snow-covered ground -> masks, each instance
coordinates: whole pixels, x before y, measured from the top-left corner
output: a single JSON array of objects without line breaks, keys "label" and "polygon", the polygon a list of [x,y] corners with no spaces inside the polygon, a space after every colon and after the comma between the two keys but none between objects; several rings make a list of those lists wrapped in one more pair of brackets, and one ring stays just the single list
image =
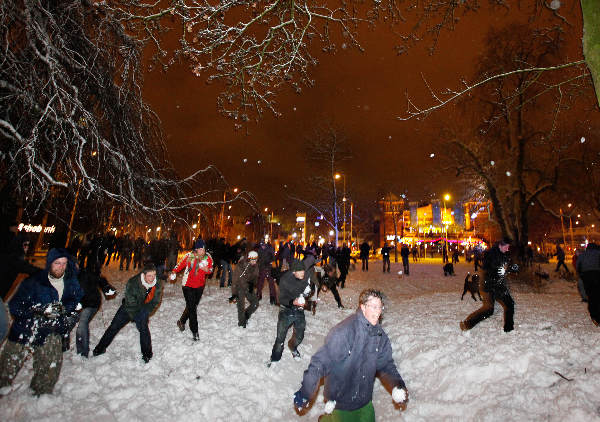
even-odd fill
[{"label": "snow-covered ground", "polygon": [[[411,265],[411,275],[400,278],[396,275],[402,264],[392,263],[392,273],[382,274],[380,262],[371,262],[370,272],[350,271],[346,288],[340,291],[346,309],[338,309],[331,293],[323,294],[315,316],[308,313],[305,339],[300,348],[302,359],[296,362],[287,349],[281,361],[270,368],[265,367],[275,337],[278,308],[263,302],[245,329],[238,328],[235,306],[228,303],[229,289],[220,289],[212,279],[199,306],[200,342],[192,343],[190,331],[180,332],[175,324],[185,304],[178,284],[167,284],[162,304],[150,322],[154,355],[149,364],[142,364],[138,334],[134,324],[128,324],[117,336],[104,355],[86,360],[76,355],[74,346],[65,354],[62,372],[53,394],[35,398],[28,388],[32,373],[31,359],[21,370],[10,393],[0,400],[0,420],[5,421],[232,421],[315,421],[324,411],[322,390],[309,412],[302,416],[295,414],[292,399],[312,355],[322,344],[325,336],[331,327],[355,311],[359,292],[366,287],[377,287],[388,295],[383,323],[392,343],[395,360],[410,392],[410,401],[405,411],[396,409],[389,394],[377,380],[373,398],[377,421],[564,421],[600,420],[600,330],[593,325],[573,283],[553,279],[544,293],[533,293],[526,287],[513,285],[512,290],[516,304],[515,331],[503,333],[501,308],[490,318],[466,333],[460,331],[458,322],[480,306],[467,295],[460,301],[464,276],[473,266],[460,263],[455,277],[444,277],[438,259]],[[121,302],[121,293],[116,299],[106,302],[91,323],[91,347],[95,346]],[[120,272],[111,264],[105,274],[121,292],[127,279],[134,272]]]}]

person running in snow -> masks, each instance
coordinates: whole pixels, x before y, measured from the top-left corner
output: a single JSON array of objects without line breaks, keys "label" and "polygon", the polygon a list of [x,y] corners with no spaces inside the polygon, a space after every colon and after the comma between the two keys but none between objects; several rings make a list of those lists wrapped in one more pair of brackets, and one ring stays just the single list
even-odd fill
[{"label": "person running in snow", "polygon": [[576,267],[577,271],[583,282],[584,286],[584,290],[587,295],[588,307],[588,311],[593,322],[596,326],[600,326],[600,246],[594,243],[589,243],[583,253],[578,256]]},{"label": "person running in snow", "polygon": [[348,317],[331,329],[326,338],[324,344],[312,357],[309,365],[304,374],[301,387],[294,395],[294,404],[298,412],[302,412],[316,396],[321,378],[325,378],[324,383],[324,395],[327,401],[326,408],[327,415],[320,417],[319,422],[352,421],[375,422],[375,415],[372,399],[375,376],[378,374],[383,383],[392,388],[392,399],[404,407],[408,401],[408,390],[393,360],[390,340],[380,324],[380,318],[384,308],[383,293],[374,289],[366,289],[359,295],[359,307],[355,314]]},{"label": "person running in snow", "polygon": [[8,335],[8,339],[0,356],[0,388],[11,384],[31,352],[33,356],[33,375],[30,386],[35,395],[51,394],[61,372],[62,363],[63,339],[67,339],[70,332],[76,324],[78,317],[77,311],[81,309],[80,299],[84,296],[78,281],[76,264],[68,252],[61,248],[53,248],[48,252],[45,269],[26,279],[21,283],[9,303],[9,310],[14,320]]},{"label": "person running in snow", "polygon": [[[232,287],[232,296],[237,297],[238,326],[246,328],[247,321],[258,307],[258,300],[253,291],[252,287],[257,281],[259,274],[259,269],[257,263],[260,255],[255,251],[250,251],[247,256],[247,260],[244,256],[239,260],[234,271]],[[245,300],[247,298],[250,304],[246,310],[245,306]]]},{"label": "person running in snow", "polygon": [[198,238],[194,245],[194,250],[186,254],[173,270],[170,277],[172,281],[176,279],[176,274],[185,269],[182,281],[182,288],[186,306],[177,324],[180,331],[184,331],[186,323],[189,317],[189,325],[195,342],[199,339],[198,330],[197,311],[197,307],[202,296],[206,281],[206,276],[212,272],[213,266],[213,260],[210,254],[206,252],[204,240]]},{"label": "person running in snow", "polygon": [[110,325],[105,332],[97,345],[92,352],[95,357],[105,353],[108,346],[109,346],[116,335],[127,323],[134,321],[140,334],[140,343],[142,354],[142,358],[145,363],[149,362],[153,355],[152,351],[151,336],[148,324],[150,315],[157,309],[160,304],[163,287],[162,283],[157,277],[157,273],[156,266],[152,263],[147,263],[143,268],[142,272],[129,279],[126,285],[124,296],[122,304],[117,311]]},{"label": "person running in snow", "polygon": [[290,326],[294,324],[294,335],[291,341],[291,346],[292,354],[294,358],[299,358],[300,354],[296,347],[303,341],[305,326],[306,325],[304,311],[305,298],[311,295],[311,288],[309,284],[308,272],[305,272],[305,266],[302,261],[297,260],[293,260],[290,265],[290,270],[286,272],[281,276],[280,283],[280,291],[279,295],[280,309],[278,319],[276,340],[273,347],[270,362],[276,362],[280,360],[283,352],[285,339]]},{"label": "person running in snow", "polygon": [[494,302],[497,301],[504,307],[504,332],[511,332],[514,328],[514,301],[511,296],[508,287],[506,277],[506,272],[517,272],[519,268],[515,265],[510,266],[510,258],[507,254],[510,247],[510,239],[505,238],[484,253],[482,267],[484,272],[483,277],[484,282],[482,290],[483,302],[482,307],[468,316],[465,320],[459,323],[461,330],[466,331],[472,328],[478,323],[492,315],[494,311]]}]

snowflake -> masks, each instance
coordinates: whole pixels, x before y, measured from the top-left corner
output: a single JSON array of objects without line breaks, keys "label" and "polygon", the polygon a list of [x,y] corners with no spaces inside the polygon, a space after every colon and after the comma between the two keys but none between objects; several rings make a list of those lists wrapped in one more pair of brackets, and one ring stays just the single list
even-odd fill
[{"label": "snowflake", "polygon": [[581,143],[585,143],[585,139],[586,141],[585,137],[581,137],[580,141]]},{"label": "snowflake", "polygon": [[511,172],[509,171],[507,171],[506,174],[506,176],[510,177],[511,176]]},{"label": "snowflake", "polygon": [[560,0],[552,0],[550,4],[550,8],[553,10],[557,10],[561,7],[561,3]]},{"label": "snowflake", "polygon": [[433,153],[431,153],[430,156],[430,158],[434,158],[435,154]]},{"label": "snowflake", "polygon": [[244,158],[242,161],[245,163],[247,163],[248,160],[246,159],[248,158]]},{"label": "snowflake", "polygon": [[491,160],[493,161],[490,161],[490,165],[494,166],[495,165],[495,161]]}]

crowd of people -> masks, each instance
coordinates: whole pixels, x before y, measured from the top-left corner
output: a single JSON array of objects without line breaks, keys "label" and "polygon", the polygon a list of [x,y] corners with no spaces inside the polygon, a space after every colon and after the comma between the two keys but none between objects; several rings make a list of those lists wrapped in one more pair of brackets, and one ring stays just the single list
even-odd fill
[{"label": "crowd of people", "polygon": [[[279,306],[275,338],[268,366],[280,361],[289,329],[294,327],[292,337],[288,343],[292,357],[299,358],[306,325],[305,311],[315,313],[319,294],[331,291],[339,308],[344,308],[337,288],[343,288],[351,263],[350,249],[346,246],[308,244],[305,248],[290,241],[280,243],[277,250],[268,242],[250,243],[244,239],[230,246],[224,239],[195,240],[190,252],[182,253],[176,236],[147,243],[142,239],[97,234],[88,242],[77,244],[71,249],[53,248],[48,251],[43,269],[32,266],[24,258],[28,240],[13,231],[1,257],[12,260],[5,277],[16,277],[19,272],[28,275],[9,296],[7,278],[2,281],[3,300],[0,315],[0,339],[7,337],[0,356],[0,388],[10,385],[30,354],[33,359],[33,377],[29,386],[36,395],[51,394],[61,372],[62,353],[70,348],[73,329],[77,353],[87,359],[90,349],[89,323],[101,305],[103,293],[106,299],[115,296],[116,290],[102,275],[102,269],[112,261],[119,261],[119,269],[127,271],[132,260],[137,273],[127,281],[120,306],[92,352],[93,356],[104,354],[119,331],[130,322],[134,322],[139,334],[142,360],[147,363],[153,356],[149,320],[160,304],[165,283],[180,277],[184,307],[176,325],[183,332],[188,326],[194,341],[199,340],[197,311],[207,280],[216,276],[221,288],[231,287],[230,302],[236,304],[238,326],[243,329],[258,307],[267,283],[270,305]],[[376,373],[390,385],[394,401],[406,406],[408,392],[392,358],[391,345],[379,321],[384,308],[384,296],[378,290],[368,289],[361,293],[357,312],[332,328],[323,345],[312,357],[301,386],[294,396],[295,409],[301,414],[313,400],[321,379],[325,378],[324,391],[331,413],[323,420],[374,420],[372,401],[373,381]],[[495,300],[504,307],[504,332],[514,330],[514,302],[509,291],[506,274],[520,270],[509,258],[510,239],[502,239],[475,261],[483,270],[480,287],[484,305],[460,323],[461,330],[469,330],[493,314]],[[600,247],[592,243],[577,259],[576,267],[585,287],[590,317],[597,326],[600,319],[600,301],[598,285],[600,278]],[[410,249],[404,244],[400,249],[404,274],[409,275]],[[384,244],[382,250],[383,272],[390,272],[390,246]],[[369,245],[365,242],[360,248],[363,271],[368,271]],[[4,306],[7,299],[12,324]]]}]

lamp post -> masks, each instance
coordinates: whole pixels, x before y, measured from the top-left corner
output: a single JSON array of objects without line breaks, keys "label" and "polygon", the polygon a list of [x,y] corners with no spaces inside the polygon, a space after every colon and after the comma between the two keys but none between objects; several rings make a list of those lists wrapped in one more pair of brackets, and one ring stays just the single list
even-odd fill
[{"label": "lamp post", "polygon": [[334,210],[334,216],[335,244],[337,248],[338,242],[338,215],[337,194],[335,182],[335,181],[341,178],[343,176],[339,173],[335,173],[333,177],[334,199],[334,204],[333,202]]},{"label": "lamp post", "polygon": [[444,237],[445,242],[445,246],[446,258],[447,260],[449,257],[448,244],[448,240],[447,238],[448,234],[447,229],[447,225],[444,220],[446,216],[447,212],[446,207],[446,201],[450,201],[450,196],[451,195],[448,194],[444,195],[444,213],[442,219],[442,223],[444,228],[445,234],[445,239]]}]

